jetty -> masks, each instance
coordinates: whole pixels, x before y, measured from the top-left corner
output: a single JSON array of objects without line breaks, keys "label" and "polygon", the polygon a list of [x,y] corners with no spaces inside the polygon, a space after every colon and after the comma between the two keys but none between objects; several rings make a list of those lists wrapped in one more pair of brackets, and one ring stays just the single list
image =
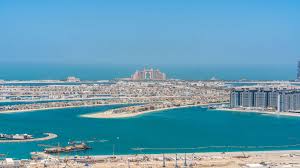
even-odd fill
[{"label": "jetty", "polygon": [[15,143],[28,142],[43,141],[44,141],[57,138],[59,136],[53,133],[45,133],[43,134],[47,136],[45,137],[38,138],[24,139],[16,139],[4,140],[0,140],[0,143]]}]

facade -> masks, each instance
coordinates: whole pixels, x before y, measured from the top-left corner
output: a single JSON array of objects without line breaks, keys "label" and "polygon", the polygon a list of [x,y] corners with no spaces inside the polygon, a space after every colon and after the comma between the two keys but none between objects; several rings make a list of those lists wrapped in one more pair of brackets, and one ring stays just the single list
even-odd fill
[{"label": "facade", "polygon": [[66,81],[69,82],[80,82],[80,79],[73,76],[68,76],[70,77],[67,77]]},{"label": "facade", "polygon": [[238,92],[231,92],[230,97],[230,107],[239,107],[240,105],[240,93]]},{"label": "facade", "polygon": [[279,92],[275,90],[273,90],[267,93],[268,95],[268,102],[267,106],[271,108],[277,108],[278,104],[278,100]]},{"label": "facade", "polygon": [[240,99],[240,105],[244,107],[252,107],[254,106],[253,95],[252,91],[246,90],[244,90],[244,91],[239,94],[241,94]]},{"label": "facade", "polygon": [[300,80],[300,61],[298,61],[297,70],[297,80]]},{"label": "facade", "polygon": [[131,77],[132,80],[166,80],[166,74],[161,72],[157,69],[158,70],[155,70],[151,68],[152,69],[145,69],[141,71],[136,71]]},{"label": "facade", "polygon": [[268,96],[267,98],[268,94],[269,93],[262,91],[257,91],[259,92],[254,92],[254,106],[257,107],[263,108],[267,108]]},{"label": "facade", "polygon": [[298,89],[289,89],[285,88],[281,89],[275,88],[238,88],[232,90],[230,96],[230,104],[231,108],[244,107],[248,107],[264,109],[273,109],[281,112],[296,111],[300,111],[300,90]]}]

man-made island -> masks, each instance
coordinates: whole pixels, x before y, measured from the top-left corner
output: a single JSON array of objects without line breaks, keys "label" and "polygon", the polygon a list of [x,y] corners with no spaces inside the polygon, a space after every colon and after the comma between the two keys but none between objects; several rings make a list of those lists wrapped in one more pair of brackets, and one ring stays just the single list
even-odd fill
[{"label": "man-made island", "polygon": [[[150,108],[146,110],[139,109],[139,112],[144,111],[171,108],[178,106],[205,104],[217,102],[229,102],[229,91],[222,82],[216,81],[185,81],[177,80],[155,81],[123,81],[121,80],[104,84],[94,83],[74,85],[37,85],[33,86],[13,85],[0,85],[0,96],[4,100],[40,100],[42,99],[53,100],[48,102],[35,102],[27,104],[7,105],[0,106],[0,113],[6,113],[25,112],[41,110],[66,108],[90,106],[95,106],[121,104],[142,104]],[[76,99],[76,101],[65,101],[65,99]],[[145,105],[149,103],[157,103],[159,102],[163,104],[155,104]],[[103,96],[108,96],[104,100]]]},{"label": "man-made island", "polygon": [[94,113],[81,115],[81,117],[92,118],[124,118],[133,117],[148,113],[157,112],[165,110],[169,110],[179,108],[185,108],[197,106],[204,106],[212,104],[219,104],[223,102],[211,102],[191,101],[177,101],[179,100],[171,102],[172,101],[166,102],[148,103],[148,104],[125,107],[114,109],[103,112]]}]

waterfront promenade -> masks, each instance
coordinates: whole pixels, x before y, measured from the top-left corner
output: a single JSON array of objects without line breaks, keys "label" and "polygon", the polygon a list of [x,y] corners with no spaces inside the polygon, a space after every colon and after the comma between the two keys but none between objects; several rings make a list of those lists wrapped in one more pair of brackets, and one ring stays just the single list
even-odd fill
[{"label": "waterfront promenade", "polygon": [[29,142],[44,141],[54,139],[58,137],[59,136],[53,133],[45,133],[43,134],[47,136],[46,137],[36,138],[29,139],[19,140],[0,140],[0,144],[3,143],[14,143]]}]

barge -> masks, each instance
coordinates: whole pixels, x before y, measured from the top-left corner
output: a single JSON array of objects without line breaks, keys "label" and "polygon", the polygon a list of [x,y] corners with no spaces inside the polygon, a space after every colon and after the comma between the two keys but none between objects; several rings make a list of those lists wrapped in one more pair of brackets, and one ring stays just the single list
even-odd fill
[{"label": "barge", "polygon": [[92,148],[84,143],[79,143],[81,144],[75,144],[63,147],[56,147],[46,148],[45,147],[44,152],[48,154],[63,153],[73,152],[87,150]]}]

